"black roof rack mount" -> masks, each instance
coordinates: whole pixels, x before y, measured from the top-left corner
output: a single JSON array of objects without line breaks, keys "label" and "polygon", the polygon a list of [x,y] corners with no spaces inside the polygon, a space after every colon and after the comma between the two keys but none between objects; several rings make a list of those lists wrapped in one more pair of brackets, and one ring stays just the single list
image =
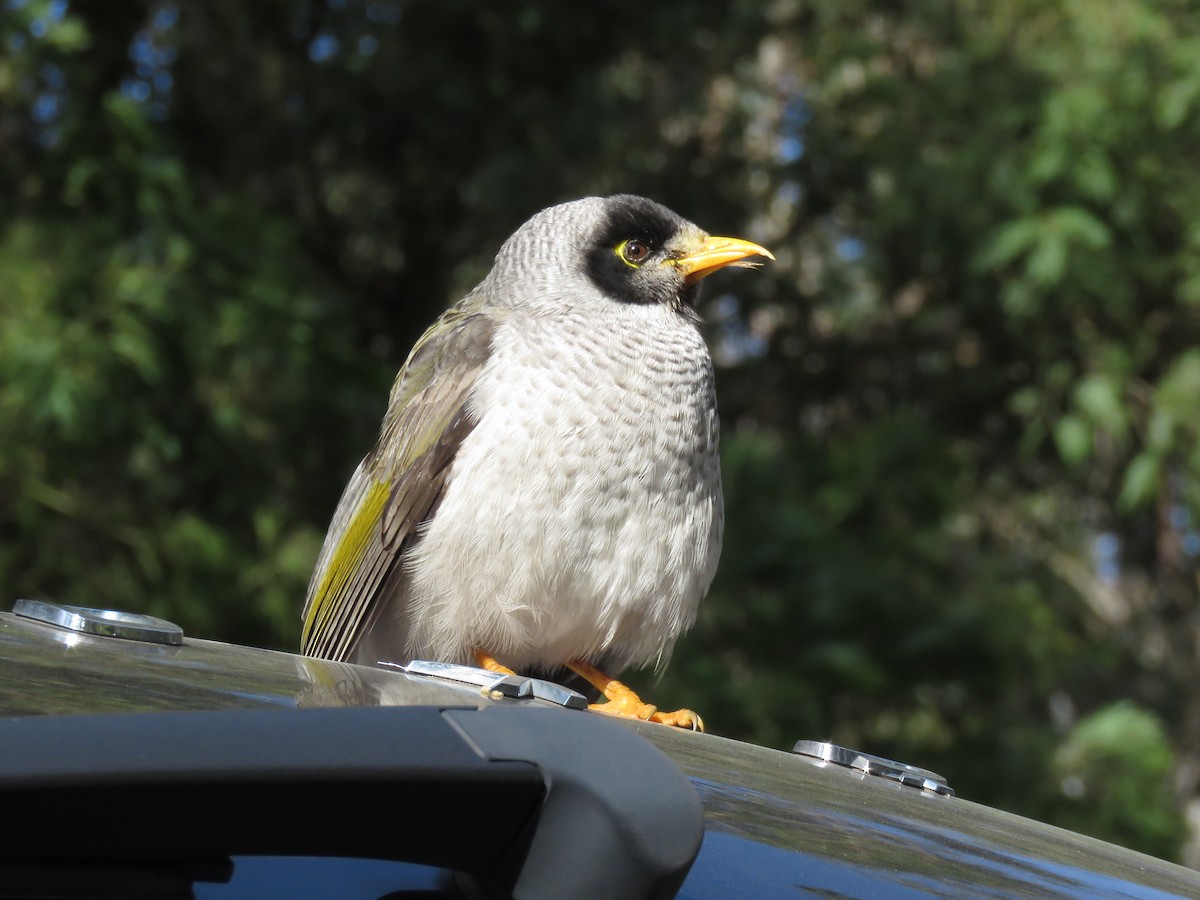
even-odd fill
[{"label": "black roof rack mount", "polygon": [[144,873],[144,896],[154,896],[162,879],[225,880],[232,856],[301,855],[392,859],[438,866],[465,874],[486,897],[673,897],[687,875],[703,837],[703,811],[693,787],[666,756],[634,732],[602,717],[551,709],[399,707],[108,714],[0,719],[0,803],[11,826],[0,844],[0,898],[53,874],[58,883],[70,882],[73,870],[97,888],[106,872],[129,891],[131,870]]}]

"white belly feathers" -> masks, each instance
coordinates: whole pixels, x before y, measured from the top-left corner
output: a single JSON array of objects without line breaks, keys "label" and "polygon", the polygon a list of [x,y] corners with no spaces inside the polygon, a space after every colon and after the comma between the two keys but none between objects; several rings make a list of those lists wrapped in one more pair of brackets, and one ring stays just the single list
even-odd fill
[{"label": "white belly feathers", "polygon": [[598,322],[594,316],[566,315],[574,340],[563,340],[563,318],[544,330],[535,315],[504,323],[496,332],[493,353],[478,382],[471,404],[480,421],[459,449],[441,505],[407,560],[407,621],[390,624],[406,633],[409,657],[471,661],[472,650],[482,648],[515,669],[556,665],[573,658],[608,659],[614,668],[665,661],[677,637],[690,625],[715,572],[723,529],[717,418],[711,362],[698,329],[670,308],[656,305],[628,309]]}]

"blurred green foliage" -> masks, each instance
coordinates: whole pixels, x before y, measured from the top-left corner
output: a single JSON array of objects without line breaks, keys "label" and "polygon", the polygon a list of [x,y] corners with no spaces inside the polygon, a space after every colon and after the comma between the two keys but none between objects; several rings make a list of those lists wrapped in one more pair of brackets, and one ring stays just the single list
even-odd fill
[{"label": "blurred green foliage", "polygon": [[1163,857],[1174,853],[1183,822],[1171,802],[1170,787],[1175,758],[1162,725],[1154,715],[1128,701],[1120,701],[1091,714],[1077,723],[1056,751],[1054,770],[1062,777],[1062,791],[1073,801],[1062,812],[1060,822],[1078,830],[1091,830],[1129,838],[1135,836],[1144,849]]},{"label": "blurred green foliage", "polygon": [[394,370],[430,317],[482,275],[501,240],[531,212],[559,199],[620,190],[649,194],[715,232],[744,234],[775,249],[780,263],[750,277],[714,279],[705,307],[719,370],[728,504],[727,544],[716,588],[653,694],[661,704],[698,707],[715,731],[786,748],[797,738],[827,738],[943,771],[961,794],[1198,865],[1200,849],[1183,825],[1200,773],[1198,566],[1200,562],[1200,8],[1184,0],[942,0],[899,6],[878,0],[552,4],[370,0],[100,4],[9,0],[0,18],[0,593],[159,613],[201,636],[291,649],[308,574],[341,485],[372,440]]}]

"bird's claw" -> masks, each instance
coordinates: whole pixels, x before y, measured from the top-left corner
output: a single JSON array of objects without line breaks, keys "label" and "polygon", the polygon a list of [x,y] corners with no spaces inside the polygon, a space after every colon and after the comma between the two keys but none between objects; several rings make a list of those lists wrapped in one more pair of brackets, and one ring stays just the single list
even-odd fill
[{"label": "bird's claw", "polygon": [[650,721],[703,733],[705,730],[703,721],[700,716],[690,709],[683,708],[672,712],[657,712],[650,717]]},{"label": "bird's claw", "polygon": [[704,728],[701,718],[691,710],[683,709],[672,712],[659,712],[655,706],[643,702],[634,691],[589,663],[577,659],[566,663],[570,668],[603,693],[608,702],[590,704],[589,709],[603,714],[654,722],[703,732]]},{"label": "bird's claw", "polygon": [[682,709],[671,712],[660,712],[654,705],[641,702],[636,694],[630,693],[606,702],[589,704],[589,710],[607,715],[641,720],[701,732],[705,731],[703,721],[699,715],[688,709]]}]

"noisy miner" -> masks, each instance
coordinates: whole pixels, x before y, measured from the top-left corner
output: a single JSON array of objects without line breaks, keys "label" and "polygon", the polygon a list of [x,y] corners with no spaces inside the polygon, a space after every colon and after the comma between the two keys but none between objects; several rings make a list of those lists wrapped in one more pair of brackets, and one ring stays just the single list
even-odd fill
[{"label": "noisy miner", "polygon": [[701,279],[726,266],[753,265],[750,257],[775,257],[751,241],[711,236],[656,202],[637,196],[620,195],[563,203],[535,214],[504,243],[484,281],[441,316],[416,344],[394,383],[377,444],[356,469],[338,504],[311,580],[303,613],[302,652],[311,656],[370,664],[421,659],[483,666],[502,673],[574,670],[608,698],[594,710],[686,727],[703,728],[691,710],[662,713],[605,672],[666,662],[678,637],[691,626],[715,573],[722,543],[723,508],[713,367],[695,308]]}]

